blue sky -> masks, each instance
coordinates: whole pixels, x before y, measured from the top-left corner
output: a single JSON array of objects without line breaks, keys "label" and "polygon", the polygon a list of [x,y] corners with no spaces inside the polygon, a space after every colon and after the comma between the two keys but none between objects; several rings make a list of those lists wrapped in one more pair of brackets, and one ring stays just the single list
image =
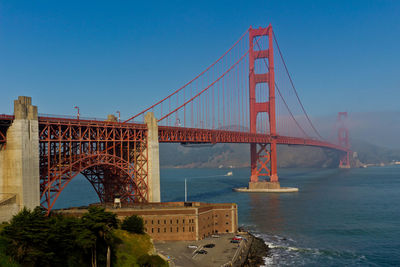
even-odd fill
[{"label": "blue sky", "polygon": [[32,96],[41,113],[75,115],[74,105],[80,106],[82,116],[93,117],[102,117],[119,110],[123,118],[133,115],[184,84],[216,59],[251,25],[255,27],[272,24],[299,93],[308,112],[313,116],[333,114],[339,111],[359,112],[399,111],[400,90],[400,1],[158,1],[0,1],[0,113],[12,113],[12,102],[19,95]]}]

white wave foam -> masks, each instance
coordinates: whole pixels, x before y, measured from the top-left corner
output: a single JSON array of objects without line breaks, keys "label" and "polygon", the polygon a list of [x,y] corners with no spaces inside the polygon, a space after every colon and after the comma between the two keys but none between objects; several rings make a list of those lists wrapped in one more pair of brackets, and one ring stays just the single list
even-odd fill
[{"label": "white wave foam", "polygon": [[266,257],[262,258],[264,259],[264,265],[262,265],[263,267],[272,266],[274,262],[272,257]]}]

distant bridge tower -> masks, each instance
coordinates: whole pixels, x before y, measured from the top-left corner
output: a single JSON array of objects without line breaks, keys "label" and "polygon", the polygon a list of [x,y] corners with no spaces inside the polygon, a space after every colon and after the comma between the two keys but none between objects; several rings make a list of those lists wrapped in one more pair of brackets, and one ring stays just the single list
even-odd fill
[{"label": "distant bridge tower", "polygon": [[[275,100],[275,77],[274,70],[273,47],[273,32],[272,27],[270,24],[267,28],[249,29],[249,76],[250,118],[250,133],[257,133],[257,115],[260,113],[268,113],[269,128],[272,139],[269,144],[260,144],[250,143],[251,155],[251,173],[249,189],[274,188],[280,188],[277,174],[276,125]],[[256,90],[257,84],[262,84],[264,83],[268,84],[268,95],[265,102],[258,102],[256,98]],[[255,73],[255,62],[257,59],[268,60],[268,72],[264,73]],[[254,50],[255,38],[260,38],[267,35],[268,41],[268,49],[264,50]],[[269,177],[269,181],[258,181],[261,176]]]},{"label": "distant bridge tower", "polygon": [[339,112],[337,122],[338,120],[338,141],[339,145],[348,148],[349,150],[341,156],[339,167],[342,168],[350,168],[350,150],[349,135],[349,131],[345,123],[345,119],[346,121],[348,116],[347,112]]}]

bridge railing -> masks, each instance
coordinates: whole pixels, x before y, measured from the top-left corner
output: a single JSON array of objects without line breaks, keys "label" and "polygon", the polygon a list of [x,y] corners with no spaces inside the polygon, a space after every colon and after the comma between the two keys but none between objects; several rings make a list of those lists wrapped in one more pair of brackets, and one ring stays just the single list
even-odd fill
[{"label": "bridge railing", "polygon": [[[79,116],[65,115],[59,115],[51,114],[39,113],[39,115],[38,115],[40,119],[54,120],[61,119],[72,121],[76,121],[95,122],[112,122],[105,118],[89,117]],[[133,120],[128,123],[129,124],[143,124],[143,122],[133,121]],[[113,121],[116,123],[121,123],[123,122],[117,121]]]}]

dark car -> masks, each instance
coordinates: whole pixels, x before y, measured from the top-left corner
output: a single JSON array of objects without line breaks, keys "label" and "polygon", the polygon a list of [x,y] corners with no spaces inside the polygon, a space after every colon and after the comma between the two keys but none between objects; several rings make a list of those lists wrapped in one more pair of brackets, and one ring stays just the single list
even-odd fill
[{"label": "dark car", "polygon": [[208,244],[204,245],[204,248],[211,248],[215,247],[215,244]]},{"label": "dark car", "polygon": [[205,250],[200,250],[195,253],[201,254],[205,254],[209,253]]},{"label": "dark car", "polygon": [[234,243],[240,243],[240,241],[238,240],[232,240],[229,242]]}]

